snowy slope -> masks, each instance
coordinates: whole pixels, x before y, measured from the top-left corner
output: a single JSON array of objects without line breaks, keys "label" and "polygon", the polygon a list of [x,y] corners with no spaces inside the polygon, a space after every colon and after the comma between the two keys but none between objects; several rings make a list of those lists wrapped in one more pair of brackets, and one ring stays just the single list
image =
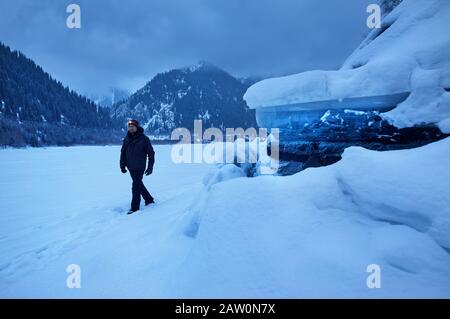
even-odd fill
[{"label": "snowy slope", "polygon": [[[179,291],[179,296],[204,297],[208,296],[273,297],[450,297],[449,247],[450,243],[450,194],[446,191],[450,186],[450,175],[446,161],[450,153],[450,138],[415,150],[387,152],[381,153],[354,147],[347,149],[341,162],[333,166],[311,169],[289,177],[277,177],[271,176],[248,179],[241,178],[218,184],[211,188],[202,208],[194,220],[198,229],[190,256],[178,271],[172,290]],[[383,273],[382,289],[369,290],[365,285],[366,267],[372,263],[380,265]]]},{"label": "snowy slope", "polygon": [[[119,213],[129,205],[130,177],[117,171],[118,147],[78,147],[18,150],[8,149],[0,152],[3,168],[0,172],[0,297],[318,297],[450,297],[450,204],[448,159],[450,155],[450,138],[417,149],[379,153],[354,146],[346,150],[342,161],[331,166],[306,170],[289,177],[269,176],[246,178],[240,169],[231,165],[217,168],[202,164],[176,165],[170,160],[170,146],[156,146],[157,158],[153,175],[145,178],[145,182],[158,201],[157,205],[129,217]],[[66,284],[66,266],[73,263],[79,264],[82,271],[82,289],[67,289]],[[368,264],[378,264],[381,268],[381,289],[368,289],[366,284]]]},{"label": "snowy slope", "polygon": [[385,116],[400,128],[427,123],[438,123],[443,131],[449,132],[450,101],[450,38],[447,33],[450,28],[450,0],[404,0],[397,8],[384,18],[381,29],[374,29],[338,71],[311,71],[284,77],[265,80],[258,83],[249,88],[244,97],[250,107],[256,108],[261,107],[358,97],[367,97],[406,92],[411,92],[410,97]]}]

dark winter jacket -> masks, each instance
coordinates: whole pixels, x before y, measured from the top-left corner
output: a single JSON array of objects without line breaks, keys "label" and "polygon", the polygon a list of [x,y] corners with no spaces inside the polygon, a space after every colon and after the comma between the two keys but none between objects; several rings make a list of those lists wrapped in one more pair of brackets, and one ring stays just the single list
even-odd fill
[{"label": "dark winter jacket", "polygon": [[151,143],[150,139],[145,135],[142,127],[138,127],[137,133],[131,134],[128,132],[126,137],[124,138],[123,143],[121,150],[120,161],[120,167],[123,168],[127,167],[130,170],[146,170],[146,160],[148,156],[148,164],[147,168],[153,169],[154,161],[154,150]]}]

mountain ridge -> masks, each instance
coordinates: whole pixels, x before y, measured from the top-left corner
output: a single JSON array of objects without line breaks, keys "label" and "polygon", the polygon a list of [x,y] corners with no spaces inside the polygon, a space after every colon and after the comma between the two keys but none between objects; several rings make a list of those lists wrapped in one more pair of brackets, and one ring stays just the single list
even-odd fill
[{"label": "mountain ridge", "polygon": [[141,122],[143,126],[150,134],[167,134],[177,127],[184,127],[188,129],[193,129],[193,123],[195,119],[202,120],[204,128],[215,127],[223,129],[227,127],[256,127],[254,111],[249,109],[242,97],[249,86],[222,69],[208,62],[202,61],[194,65],[171,70],[157,74],[148,82],[127,99],[112,106],[111,111],[111,118],[115,121],[125,122],[127,118],[134,118]]},{"label": "mountain ridge", "polygon": [[117,142],[117,134],[114,125],[109,116],[109,111],[103,108],[84,96],[79,94],[55,79],[40,66],[21,52],[12,49],[0,41],[0,145],[19,146],[27,146],[89,144]]}]

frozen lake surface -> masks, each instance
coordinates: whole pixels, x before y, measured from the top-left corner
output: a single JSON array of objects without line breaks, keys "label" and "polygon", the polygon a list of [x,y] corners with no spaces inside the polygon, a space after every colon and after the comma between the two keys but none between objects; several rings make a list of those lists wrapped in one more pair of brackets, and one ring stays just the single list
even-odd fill
[{"label": "frozen lake surface", "polygon": [[[241,169],[231,164],[221,168],[204,164],[174,164],[170,156],[171,146],[155,146],[156,158],[154,174],[143,179],[158,203],[130,216],[122,213],[128,209],[131,196],[131,178],[119,170],[119,146],[94,146],[4,149],[0,153],[0,297],[102,298],[109,297],[161,298],[168,297],[255,297],[260,298],[299,297],[450,297],[450,230],[450,207],[448,159],[450,155],[450,138],[417,149],[391,152],[376,152],[354,147],[346,150],[341,161],[331,166],[309,169],[288,177],[271,176],[245,177]],[[68,289],[66,267],[75,263],[81,267],[81,288]],[[374,264],[381,268],[381,288],[368,289],[368,266]]]}]

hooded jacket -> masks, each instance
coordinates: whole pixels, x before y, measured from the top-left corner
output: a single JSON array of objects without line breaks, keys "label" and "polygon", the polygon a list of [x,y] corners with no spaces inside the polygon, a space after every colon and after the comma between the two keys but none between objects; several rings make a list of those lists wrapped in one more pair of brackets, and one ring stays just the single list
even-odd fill
[{"label": "hooded jacket", "polygon": [[151,143],[150,139],[144,134],[144,130],[142,127],[138,127],[137,131],[132,135],[129,131],[123,141],[121,149],[120,162],[120,167],[122,168],[126,167],[130,170],[142,170],[142,171],[146,169],[146,161],[148,156],[148,163],[147,168],[153,169],[154,161],[154,150]]}]

